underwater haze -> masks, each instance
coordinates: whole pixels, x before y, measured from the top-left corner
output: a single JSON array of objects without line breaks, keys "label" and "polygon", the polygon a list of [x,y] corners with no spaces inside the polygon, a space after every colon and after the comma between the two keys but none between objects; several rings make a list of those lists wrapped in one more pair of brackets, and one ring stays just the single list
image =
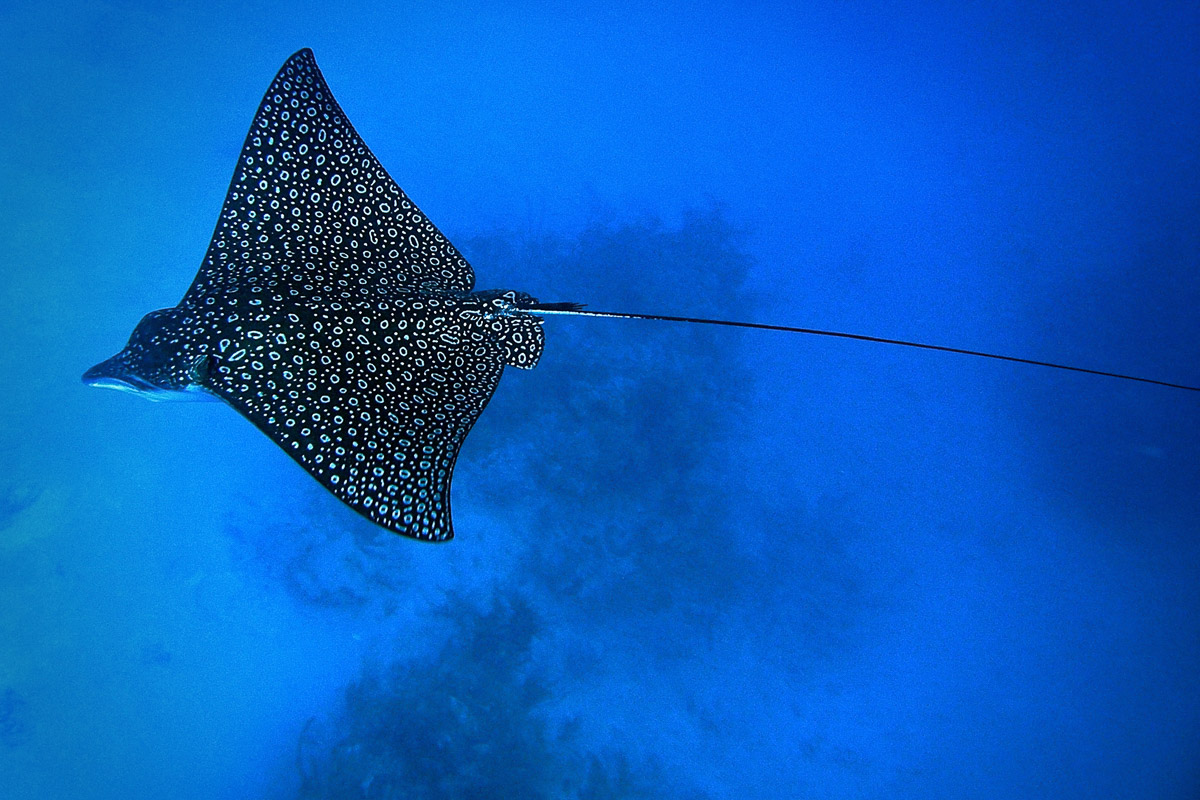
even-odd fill
[{"label": "underwater haze", "polygon": [[119,350],[142,314],[177,303],[200,266],[247,129],[264,91],[289,54],[309,46],[345,113],[394,179],[474,265],[478,283],[602,310],[755,321],[916,340],[1200,386],[1200,7],[1193,3],[342,3],[14,2],[0,7],[0,539],[0,800],[146,798],[748,798],[1197,798],[1200,785],[1200,393],[1109,378],[847,340],[642,320],[547,317],[545,354],[534,371],[509,370],[459,455],[453,491],[455,540],[437,545],[396,536],[353,513],[225,403],[157,403],[83,386],[80,373]]}]

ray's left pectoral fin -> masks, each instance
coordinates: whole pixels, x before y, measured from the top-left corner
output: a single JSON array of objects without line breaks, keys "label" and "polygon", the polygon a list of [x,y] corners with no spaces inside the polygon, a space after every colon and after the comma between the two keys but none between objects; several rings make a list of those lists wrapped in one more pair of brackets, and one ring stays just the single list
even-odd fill
[{"label": "ray's left pectoral fin", "polygon": [[[218,355],[205,363],[209,370],[201,385],[241,413],[340,500],[370,520],[400,535],[427,541],[446,541],[453,537],[450,504],[451,477],[459,449],[477,412],[456,423],[415,423],[416,415],[403,415],[402,410],[416,411],[427,399],[418,392],[399,392],[387,397],[373,390],[360,393],[353,403],[343,394],[344,406],[330,400],[337,393],[332,385],[309,390],[306,382],[298,381],[285,360],[274,361],[235,352],[230,356]],[[422,414],[436,421],[437,409],[420,410]],[[384,397],[385,405],[374,404],[373,396]]]}]

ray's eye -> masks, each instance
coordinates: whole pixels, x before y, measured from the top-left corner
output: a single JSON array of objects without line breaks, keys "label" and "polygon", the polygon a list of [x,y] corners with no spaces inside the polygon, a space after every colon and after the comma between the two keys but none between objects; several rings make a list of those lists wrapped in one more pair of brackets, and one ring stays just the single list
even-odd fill
[{"label": "ray's eye", "polygon": [[158,310],[145,315],[136,327],[131,340],[143,340],[160,338],[165,332],[170,323],[170,318],[164,310]]},{"label": "ray's eye", "polygon": [[126,349],[136,356],[139,369],[146,372],[153,372],[166,366],[173,351],[172,347],[163,347],[177,339],[178,323],[169,310],[158,310],[145,315],[133,331]]}]

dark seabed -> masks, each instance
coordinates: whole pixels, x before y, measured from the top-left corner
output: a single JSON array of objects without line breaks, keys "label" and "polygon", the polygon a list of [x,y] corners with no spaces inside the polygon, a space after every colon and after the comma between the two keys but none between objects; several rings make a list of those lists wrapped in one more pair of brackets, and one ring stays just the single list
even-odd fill
[{"label": "dark seabed", "polygon": [[1013,364],[796,335],[623,320],[547,318],[545,357],[533,372],[510,370],[460,455],[454,485],[456,540],[439,546],[392,536],[342,506],[251,425],[223,404],[158,404],[82,386],[79,373],[119,349],[143,313],[178,302],[200,264],[249,121],[273,74],[292,51],[310,46],[345,112],[394,178],[474,264],[479,283],[607,310],[744,319],[926,341],[1200,385],[1200,5],[1098,3],[1076,12],[1047,3],[574,4],[166,3],[6,3],[0,11],[0,459],[0,798],[587,798],[1197,798],[1200,776],[1200,395]]}]

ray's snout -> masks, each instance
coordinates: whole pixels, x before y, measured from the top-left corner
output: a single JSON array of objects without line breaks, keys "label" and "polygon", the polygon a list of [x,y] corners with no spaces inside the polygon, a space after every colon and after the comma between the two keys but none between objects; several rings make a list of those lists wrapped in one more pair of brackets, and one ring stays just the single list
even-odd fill
[{"label": "ray's snout", "polygon": [[121,353],[97,364],[84,372],[81,379],[85,385],[103,388],[109,388],[134,392],[141,392],[151,388],[142,380],[132,373]]},{"label": "ray's snout", "polygon": [[83,383],[90,385],[95,385],[107,379],[113,379],[117,375],[119,356],[115,356],[93,366],[84,372],[82,376]]}]

